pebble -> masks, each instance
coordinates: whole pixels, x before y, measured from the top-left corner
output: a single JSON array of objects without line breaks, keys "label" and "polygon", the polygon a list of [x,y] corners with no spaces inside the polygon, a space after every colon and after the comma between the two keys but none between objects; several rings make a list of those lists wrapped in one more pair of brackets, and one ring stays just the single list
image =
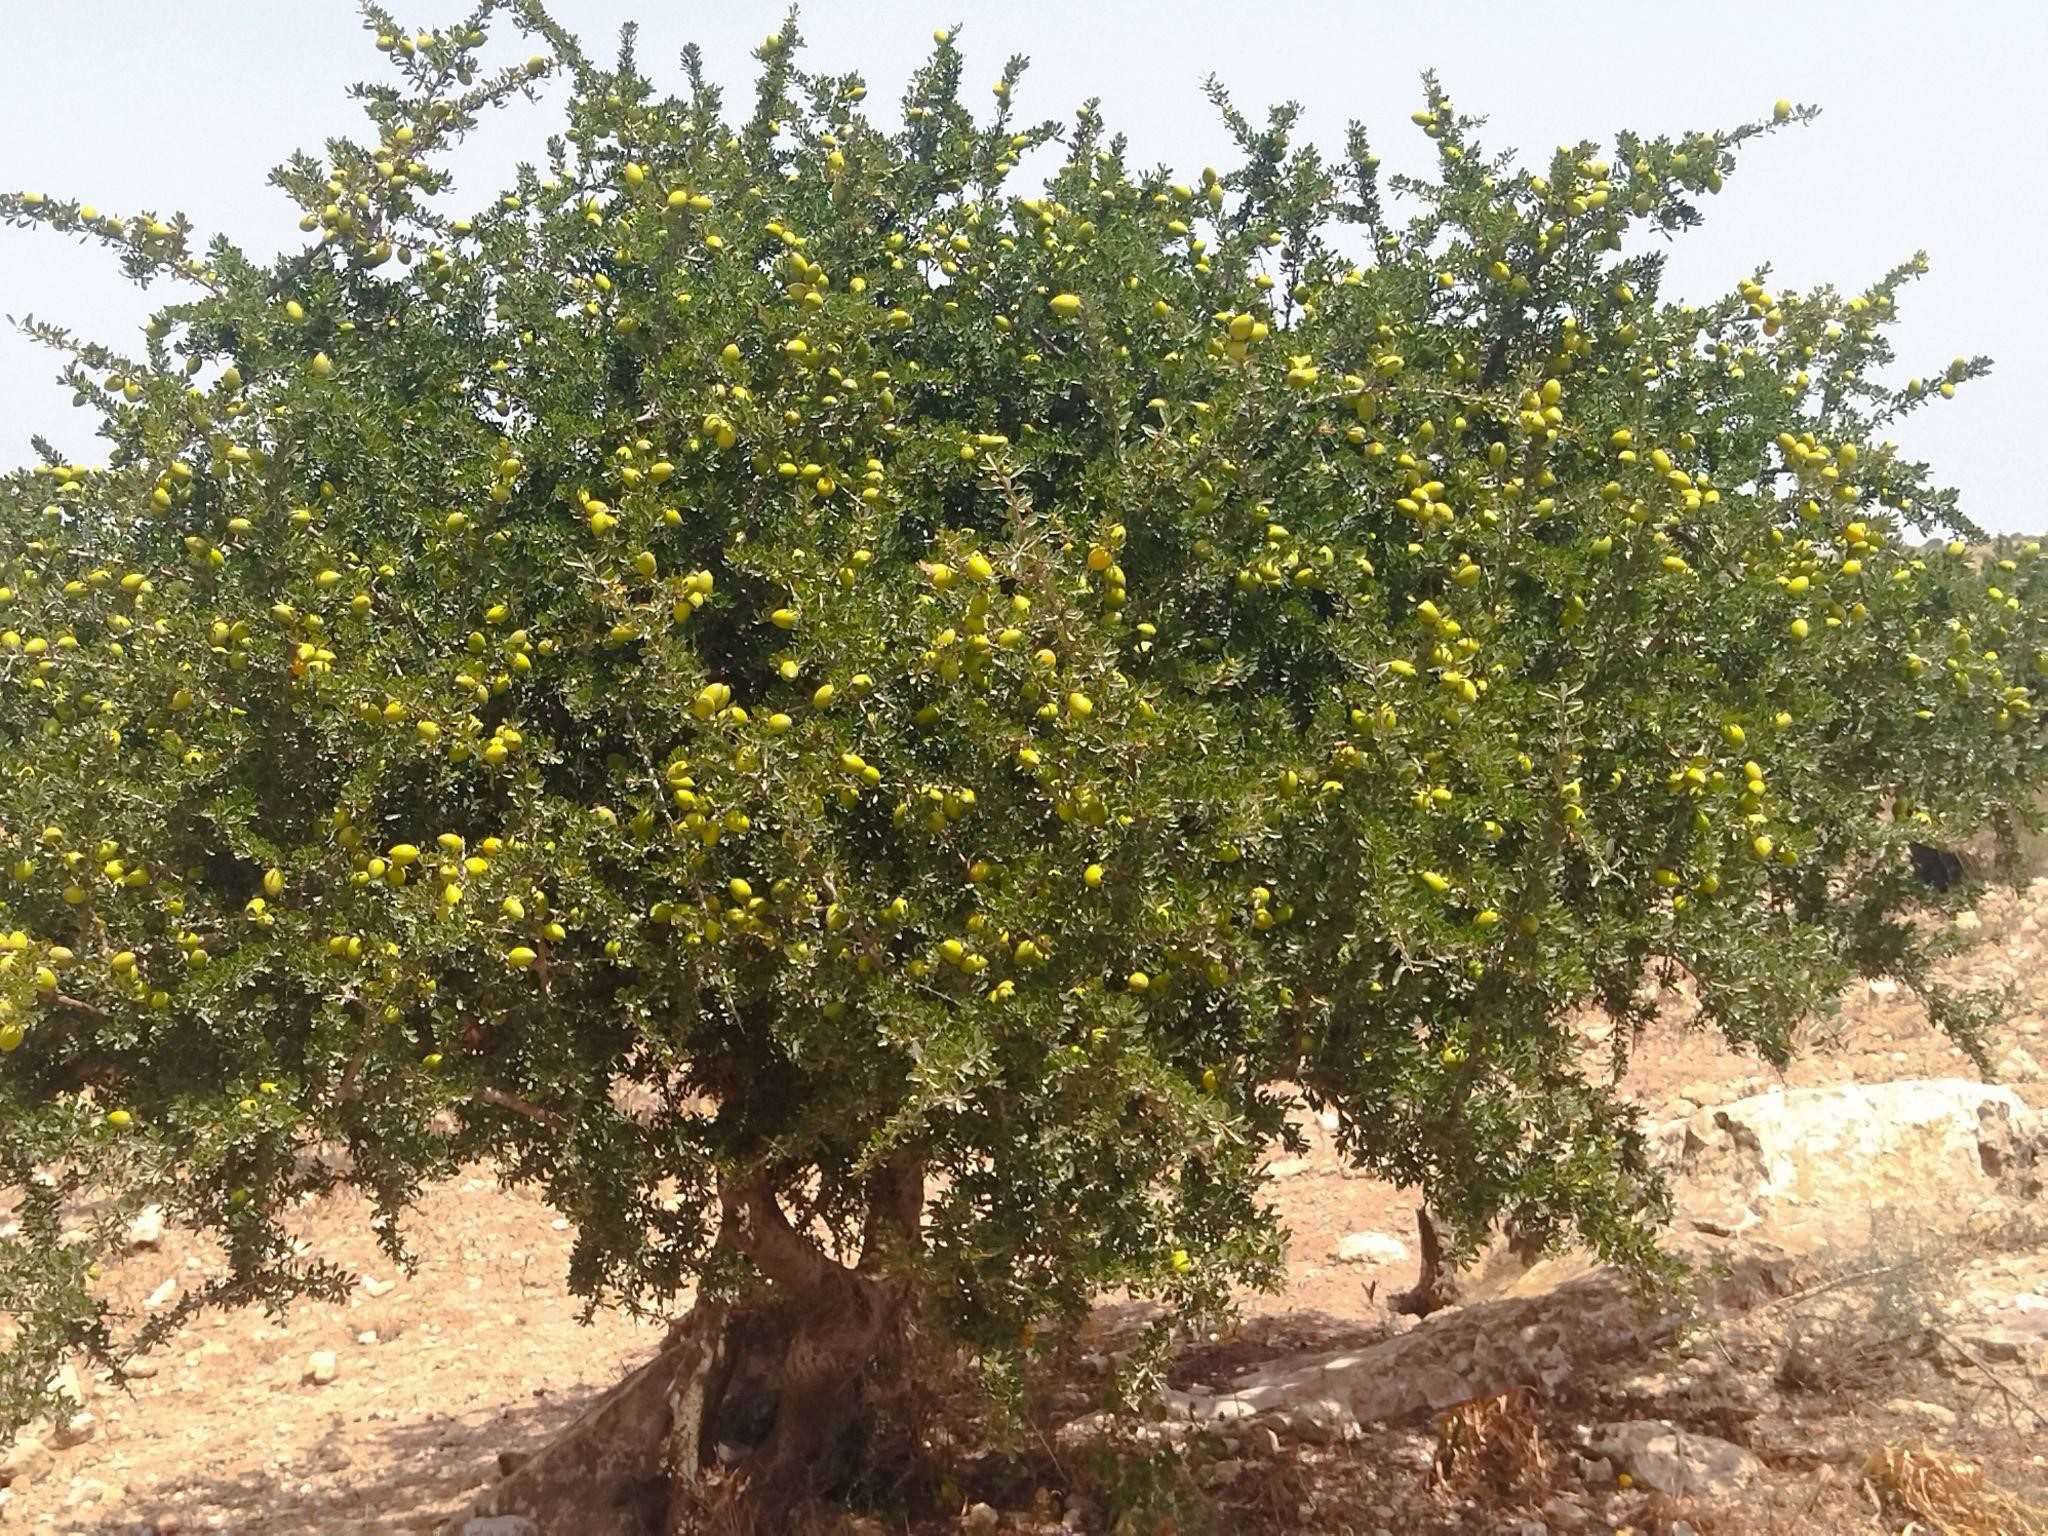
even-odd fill
[{"label": "pebble", "polygon": [[338,1358],[336,1352],[331,1350],[314,1351],[308,1358],[305,1379],[316,1385],[330,1385],[336,1378],[338,1371]]},{"label": "pebble", "polygon": [[13,1485],[25,1485],[46,1473],[53,1464],[52,1454],[42,1442],[34,1437],[24,1435],[17,1438],[4,1454],[0,1454],[0,1481]]},{"label": "pebble", "polygon": [[152,1204],[144,1207],[131,1225],[128,1234],[128,1242],[133,1248],[155,1249],[161,1242],[164,1230],[164,1217],[161,1207]]},{"label": "pebble", "polygon": [[1341,1263],[1367,1263],[1396,1265],[1406,1263],[1410,1256],[1408,1246],[1399,1238],[1387,1233],[1369,1231],[1350,1234],[1342,1238],[1334,1250],[1334,1257]]},{"label": "pebble", "polygon": [[1943,1405],[1921,1400],[1901,1398],[1891,1400],[1885,1404],[1887,1410],[1902,1417],[1919,1419],[1937,1428],[1951,1429],[1956,1426],[1958,1418],[1955,1412]]},{"label": "pebble", "polygon": [[2009,1082],[2021,1082],[2030,1083],[2039,1081],[2043,1075],[2042,1068],[2036,1059],[2023,1047],[2016,1045],[1996,1064],[1996,1074],[1999,1079]]}]

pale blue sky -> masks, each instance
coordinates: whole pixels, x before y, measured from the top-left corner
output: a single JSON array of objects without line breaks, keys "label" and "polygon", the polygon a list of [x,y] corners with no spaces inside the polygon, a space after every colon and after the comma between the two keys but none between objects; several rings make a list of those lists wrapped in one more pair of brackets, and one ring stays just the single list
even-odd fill
[{"label": "pale blue sky", "polygon": [[[1993,354],[1997,372],[1903,425],[1899,439],[1963,489],[1965,510],[1993,530],[2048,530],[2038,464],[2048,403],[2048,312],[2042,277],[2048,218],[2048,2],[2020,0],[1743,4],[1397,5],[1354,0],[1268,0],[1236,6],[1073,0],[814,0],[801,16],[814,68],[864,71],[881,117],[938,25],[961,23],[975,100],[1014,51],[1034,60],[1017,99],[1021,116],[1063,118],[1092,94],[1145,162],[1190,172],[1227,154],[1199,84],[1214,70],[1248,110],[1288,97],[1305,104],[1307,133],[1335,151],[1350,117],[1365,119],[1390,167],[1423,167],[1422,139],[1407,123],[1423,68],[1436,67],[1460,108],[1490,117],[1485,143],[1544,160],[1556,142],[1717,126],[1764,114],[1781,94],[1825,109],[1816,125],[1759,144],[1674,257],[1674,288],[1689,298],[1721,292],[1763,260],[1775,264],[1777,286],[1860,285],[1921,247],[1933,269],[1904,299],[1901,372],[1935,373],[1953,354]],[[288,152],[360,122],[343,89],[383,65],[345,0],[10,0],[8,89],[0,94],[1,184],[91,200],[108,212],[179,209],[263,255],[298,243],[292,210],[263,178]],[[553,11],[605,55],[623,18],[643,20],[642,64],[670,83],[681,43],[699,41],[713,73],[744,101],[753,48],[785,11],[771,0],[554,0]],[[127,285],[108,255],[38,232],[0,229],[0,314],[34,314],[113,342],[128,343],[153,300]],[[30,431],[44,431],[75,459],[100,458],[85,417],[51,381],[56,360],[9,329],[0,335],[0,466],[26,461]],[[465,157],[455,202],[471,207],[556,124],[545,108],[516,106]],[[463,0],[433,0],[400,11],[409,25],[445,24],[467,11]]]}]

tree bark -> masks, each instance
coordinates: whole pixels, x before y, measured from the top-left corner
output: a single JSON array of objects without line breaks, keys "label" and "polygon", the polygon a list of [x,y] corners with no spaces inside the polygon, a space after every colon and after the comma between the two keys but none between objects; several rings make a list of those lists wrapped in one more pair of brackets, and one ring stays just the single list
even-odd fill
[{"label": "tree bark", "polygon": [[766,1283],[758,1297],[729,1305],[701,1301],[674,1326],[656,1355],[579,1416],[563,1434],[477,1500],[474,1515],[525,1515],[543,1536],[686,1536],[792,1530],[798,1511],[830,1496],[855,1473],[878,1378],[900,1366],[915,1313],[913,1288],[892,1262],[917,1246],[924,1202],[924,1168],[916,1159],[898,1157],[872,1173],[861,1252],[855,1267],[839,1263],[793,1225],[765,1179],[723,1187],[720,1242],[749,1258]]},{"label": "tree bark", "polygon": [[674,1405],[685,1403],[700,1420],[705,1403],[716,1397],[726,1366],[727,1311],[717,1304],[699,1303],[672,1328],[659,1353],[586,1409],[563,1433],[480,1497],[471,1509],[475,1516],[525,1516],[546,1536],[647,1536],[657,1531],[670,1497],[662,1454],[682,1416]]},{"label": "tree bark", "polygon": [[1441,1238],[1427,1206],[1418,1206],[1417,1213],[1420,1266],[1416,1285],[1389,1298],[1388,1305],[1392,1312],[1424,1317],[1456,1302],[1458,1294],[1456,1276],[1443,1263]]}]

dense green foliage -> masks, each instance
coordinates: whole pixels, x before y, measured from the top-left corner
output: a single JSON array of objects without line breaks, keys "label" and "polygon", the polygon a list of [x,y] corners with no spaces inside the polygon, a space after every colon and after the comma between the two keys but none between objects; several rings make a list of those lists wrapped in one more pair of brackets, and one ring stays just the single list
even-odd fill
[{"label": "dense green foliage", "polygon": [[[1750,142],[1803,112],[1727,132],[1564,149],[1537,174],[1490,155],[1433,81],[1417,120],[1437,155],[1434,179],[1383,185],[1362,129],[1334,162],[1217,99],[1243,157],[1186,185],[1134,164],[1089,107],[1067,128],[1013,122],[1014,60],[978,116],[948,36],[909,83],[900,129],[870,123],[858,79],[801,72],[793,28],[765,42],[754,108],[730,119],[691,54],[681,97],[658,96],[626,47],[606,68],[522,0],[417,38],[371,7],[395,83],[361,91],[374,133],[279,169],[312,243],[267,266],[170,220],[10,193],[0,215],[113,247],[134,276],[186,284],[136,357],[45,330],[107,442],[104,468],[45,457],[0,490],[0,1181],[27,1197],[0,1258],[16,1388],[97,1320],[93,1262],[144,1197],[227,1241],[226,1298],[324,1281],[287,1236],[292,1197],[343,1177],[395,1215],[421,1181],[481,1153],[543,1186],[577,1226],[574,1281],[594,1297],[663,1304],[687,1284],[746,1279],[716,1220],[719,1190],[759,1183],[839,1244],[858,1239],[877,1169],[910,1161],[932,1181],[918,1275],[946,1326],[989,1350],[1115,1286],[1198,1306],[1275,1275],[1279,1244],[1255,1172],[1295,1104],[1334,1107],[1359,1162],[1421,1188],[1462,1239],[1499,1217],[1644,1259],[1662,1200],[1631,1115],[1609,1095],[1630,1036],[1589,1057],[1570,1021],[1590,1003],[1631,1019],[1646,970],[1683,966],[1714,1025],[1777,1058],[1800,1017],[1858,971],[1928,984],[1906,843],[2015,824],[2039,781],[2044,568],[2036,545],[1971,554],[1953,500],[1880,436],[1890,421],[1985,367],[1959,361],[1931,388],[1880,384],[1903,266],[1860,293],[1739,291],[1698,308],[1661,297],[1662,253]],[[563,132],[505,195],[463,220],[441,214],[445,156],[483,110],[558,72],[574,85]],[[548,52],[496,75],[477,60],[495,12]],[[1040,196],[1007,184],[1041,145],[1053,166]],[[1966,1034],[1975,1003],[1936,998]]]}]

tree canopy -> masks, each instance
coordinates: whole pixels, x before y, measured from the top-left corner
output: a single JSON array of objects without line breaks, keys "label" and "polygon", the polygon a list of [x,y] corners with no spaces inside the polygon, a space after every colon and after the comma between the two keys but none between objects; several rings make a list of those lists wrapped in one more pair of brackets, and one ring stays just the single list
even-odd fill
[{"label": "tree canopy", "polygon": [[[1533,170],[1493,152],[1432,78],[1416,118],[1434,174],[1385,178],[1362,126],[1329,158],[1297,139],[1292,105],[1253,119],[1212,86],[1239,159],[1194,177],[1137,165],[1090,104],[1064,125],[1015,117],[1016,58],[975,110],[957,40],[941,32],[890,123],[870,119],[860,78],[803,69],[793,22],[761,44],[755,100],[731,112],[692,50],[667,96],[624,45],[602,64],[528,0],[420,34],[365,6],[389,72],[359,92],[370,131],[279,167],[308,242],[262,261],[165,213],[117,215],[40,193],[0,195],[0,217],[108,247],[134,279],[178,288],[133,350],[40,327],[104,442],[94,465],[52,447],[0,484],[0,1161],[19,1225],[0,1245],[0,1308],[13,1318],[0,1406],[22,1415],[59,1349],[110,1335],[94,1266],[142,1199],[225,1241],[220,1301],[339,1283],[291,1240],[293,1198],[343,1180],[373,1195],[387,1242],[422,1181],[486,1154],[573,1219],[578,1290],[649,1307],[781,1276],[778,1244],[910,1276],[948,1333],[1001,1360],[1111,1288],[1205,1309],[1277,1275],[1281,1241],[1257,1172],[1298,1106],[1335,1109],[1346,1154],[1423,1192],[1459,1244],[1500,1220],[1649,1263],[1662,1199],[1634,1114],[1613,1092],[1631,1035],[1592,1055],[1574,1021],[1589,1006],[1635,1022],[1647,972],[1683,968],[1711,1025],[1779,1060],[1799,1019],[1856,973],[1899,975],[1969,1044],[1985,1001],[1940,992],[1907,848],[2027,820],[2041,776],[2044,566],[2035,542],[1992,548],[1886,428],[1989,366],[1978,358],[1897,383],[1887,331],[1918,257],[1855,290],[1781,291],[1759,270],[1712,303],[1666,297],[1663,253],[1755,142],[1810,115],[1787,104],[1736,129],[1567,147]],[[562,77],[567,119],[503,195],[455,217],[446,159],[482,112]],[[530,63],[487,63],[496,24],[543,48]]]}]

